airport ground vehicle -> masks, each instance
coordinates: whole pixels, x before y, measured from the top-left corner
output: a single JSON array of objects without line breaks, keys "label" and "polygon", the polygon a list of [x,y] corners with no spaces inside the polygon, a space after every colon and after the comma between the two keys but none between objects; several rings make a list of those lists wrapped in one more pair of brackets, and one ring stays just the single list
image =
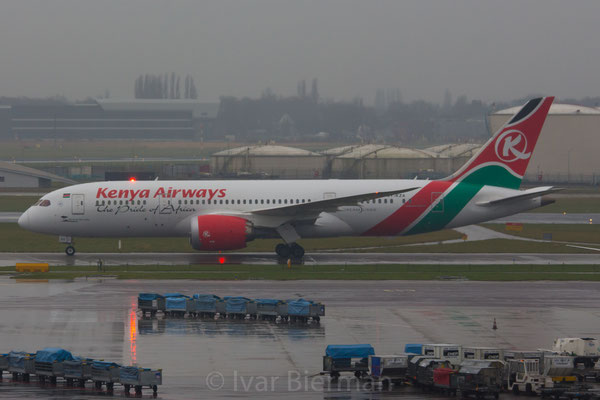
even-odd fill
[{"label": "airport ground vehicle", "polygon": [[136,395],[141,395],[143,387],[151,387],[155,395],[157,392],[157,386],[162,384],[162,370],[157,370],[147,369],[131,366],[129,367],[120,367],[119,372],[119,381],[123,386],[126,393],[129,393],[130,388],[134,387]]},{"label": "airport ground vehicle", "polygon": [[440,369],[453,370],[453,366],[449,361],[444,359],[428,358],[424,358],[419,361],[416,365],[416,384],[420,386],[429,387],[435,386],[434,377],[434,371]]},{"label": "airport ground vehicle", "polygon": [[489,397],[498,398],[503,386],[503,378],[505,363],[499,360],[464,360],[459,367],[457,375],[457,393],[463,397],[474,397],[478,398]]},{"label": "airport ground vehicle", "polygon": [[73,360],[73,357],[71,353],[61,348],[45,348],[36,352],[35,361],[35,373],[37,376],[39,381],[43,382],[47,379],[49,379],[51,383],[56,383],[58,377],[64,377],[64,367],[63,362]]},{"label": "airport ground vehicle", "polygon": [[217,303],[220,299],[220,297],[210,294],[194,294],[193,298],[195,306],[195,314],[196,316],[213,318],[217,312]]},{"label": "airport ground vehicle", "polygon": [[502,349],[491,347],[462,347],[462,358],[465,360],[504,360],[504,350]]},{"label": "airport ground vehicle", "polygon": [[9,361],[8,370],[13,375],[13,379],[17,380],[20,376],[24,381],[29,381],[30,375],[35,374],[35,353],[30,353],[18,351],[11,351],[8,357]]},{"label": "airport ground vehicle", "polygon": [[165,314],[169,316],[176,316],[183,317],[187,313],[194,312],[195,308],[195,304],[193,300],[189,296],[178,293],[166,293],[165,296]]},{"label": "airport ground vehicle", "polygon": [[507,389],[516,395],[523,393],[528,395],[539,394],[544,386],[544,378],[540,373],[539,359],[525,359],[521,360],[509,360],[507,364]]},{"label": "airport ground vehicle", "polygon": [[405,381],[408,368],[408,363],[409,355],[405,354],[399,355],[375,355],[369,356],[368,363],[369,373],[372,379],[382,383],[385,388],[392,383],[397,384],[401,384]]},{"label": "airport ground vehicle", "polygon": [[560,354],[564,354],[573,356],[573,363],[574,371],[573,375],[580,381],[593,381],[600,382],[600,340],[593,338],[586,337],[584,338],[559,338],[554,341],[553,350]]},{"label": "airport ground vehicle", "polygon": [[96,389],[100,389],[102,385],[106,385],[107,391],[112,391],[115,383],[119,383],[120,367],[119,365],[113,362],[108,362],[96,360],[92,364],[92,376],[91,378],[94,383]]},{"label": "airport ground vehicle", "polygon": [[369,372],[368,357],[375,354],[372,346],[368,344],[357,344],[353,345],[328,345],[326,349],[326,353],[323,357],[323,373],[329,374],[332,379],[338,379],[342,372],[352,372],[358,378],[366,376]]},{"label": "airport ground vehicle", "polygon": [[84,359],[76,357],[72,360],[68,361],[63,361],[64,377],[68,386],[73,386],[76,382],[78,387],[85,387],[85,382],[92,379],[92,369],[93,359]]},{"label": "airport ground vehicle", "polygon": [[149,312],[152,317],[159,311],[165,311],[165,297],[159,294],[153,293],[138,293],[138,307],[144,314]]}]

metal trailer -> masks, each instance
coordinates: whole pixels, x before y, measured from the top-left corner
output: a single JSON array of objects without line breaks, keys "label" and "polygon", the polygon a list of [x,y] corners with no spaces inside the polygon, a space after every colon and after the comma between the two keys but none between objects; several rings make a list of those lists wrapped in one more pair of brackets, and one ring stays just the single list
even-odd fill
[{"label": "metal trailer", "polygon": [[367,375],[369,371],[368,361],[368,357],[375,354],[372,346],[368,344],[359,344],[357,345],[331,345],[327,346],[325,356],[323,356],[323,372],[320,374],[329,374],[332,379],[338,379],[341,372],[353,372],[357,378],[363,377]]},{"label": "metal trailer", "polygon": [[462,361],[462,346],[457,344],[424,344],[422,348],[422,355],[432,356],[439,359],[444,359],[450,361],[452,364],[457,365]]},{"label": "metal trailer", "polygon": [[311,316],[310,311],[311,302],[301,298],[296,300],[288,300],[287,303],[288,307],[287,308],[289,319],[290,322],[307,322]]},{"label": "metal trailer", "polygon": [[467,397],[472,396],[477,398],[492,397],[497,399],[503,387],[504,362],[499,360],[465,360],[458,369],[457,380],[457,388],[462,397]]},{"label": "metal trailer", "polygon": [[174,296],[169,296],[165,295],[165,315],[168,316],[180,317],[184,317],[186,313],[190,313],[195,312],[196,305],[193,299],[188,296],[184,295]]},{"label": "metal trailer", "polygon": [[417,368],[419,364],[422,360],[429,359],[433,359],[434,357],[432,356],[414,355],[411,357],[409,357],[407,372],[407,379],[411,381],[414,384],[418,383],[417,382]]},{"label": "metal trailer", "polygon": [[51,383],[55,384],[58,377],[64,377],[64,367],[63,362],[73,360],[72,354],[67,349],[47,347],[37,352],[35,358],[35,373],[37,376],[39,381],[43,383],[47,378]]},{"label": "metal trailer", "polygon": [[93,359],[74,359],[76,360],[65,361],[63,362],[64,374],[64,379],[66,380],[67,386],[73,386],[76,382],[79,387],[85,387],[85,382],[92,379],[92,369]]},{"label": "metal trailer", "polygon": [[421,344],[406,344],[405,346],[404,353],[409,354],[411,354],[422,355],[423,345]]},{"label": "metal trailer", "polygon": [[142,387],[150,387],[155,395],[157,393],[158,385],[162,385],[162,370],[154,370],[132,366],[126,367],[121,366],[119,374],[120,382],[124,387],[126,394],[128,394],[132,386],[134,388],[136,395],[142,395]]},{"label": "metal trailer", "polygon": [[216,302],[216,309],[217,315],[218,313],[220,317],[225,317],[226,315],[226,303],[224,299],[221,299]]},{"label": "metal trailer", "polygon": [[250,317],[251,318],[257,319],[257,316],[258,306],[255,300],[248,300],[250,301],[246,304],[247,310],[246,308],[247,313]]},{"label": "metal trailer", "polygon": [[368,360],[369,374],[373,380],[381,382],[384,387],[388,387],[391,383],[402,384],[405,382],[407,373],[409,356],[405,354],[400,355],[371,355]]},{"label": "metal trailer", "polygon": [[219,297],[211,294],[194,294],[193,298],[195,306],[195,310],[194,312],[196,316],[213,318],[217,312],[217,304],[220,299]]},{"label": "metal trailer", "polygon": [[153,293],[138,293],[138,309],[144,314],[149,313],[152,317],[159,311],[165,312],[165,297],[159,294]]},{"label": "metal trailer", "polygon": [[430,387],[434,387],[434,370],[439,368],[452,369],[452,364],[448,360],[444,359],[438,359],[432,358],[430,359],[423,359],[417,364],[416,369],[416,383],[421,386]]},{"label": "metal trailer", "polygon": [[224,297],[225,305],[225,310],[227,318],[240,319],[244,319],[248,314],[248,304],[251,300],[247,298],[239,296],[228,296]]},{"label": "metal trailer", "polygon": [[18,352],[12,351],[9,354],[9,364],[8,371],[13,374],[13,379],[17,379],[20,377],[22,377],[24,381],[29,381],[30,375],[35,373],[35,353]]},{"label": "metal trailer", "polygon": [[277,305],[277,313],[278,317],[280,317],[282,321],[286,321],[289,319],[288,304],[286,301],[280,301]]},{"label": "metal trailer", "polygon": [[91,379],[94,383],[96,389],[101,389],[102,385],[106,385],[107,391],[112,391],[114,387],[114,383],[119,383],[120,365],[112,362],[106,362],[96,360],[92,362]]},{"label": "metal trailer", "polygon": [[309,307],[309,316],[313,318],[314,321],[318,322],[320,321],[320,317],[325,316],[325,307],[322,303],[316,302],[312,302],[311,300]]},{"label": "metal trailer", "polygon": [[277,318],[279,305],[282,301],[275,299],[256,299],[257,315],[257,319],[263,319],[274,320]]},{"label": "metal trailer", "polygon": [[4,371],[8,371],[9,367],[9,354],[7,353],[5,354],[0,354],[0,378],[1,380]]},{"label": "metal trailer", "polygon": [[489,347],[463,347],[462,351],[463,353],[463,360],[504,360],[504,350],[499,348]]}]

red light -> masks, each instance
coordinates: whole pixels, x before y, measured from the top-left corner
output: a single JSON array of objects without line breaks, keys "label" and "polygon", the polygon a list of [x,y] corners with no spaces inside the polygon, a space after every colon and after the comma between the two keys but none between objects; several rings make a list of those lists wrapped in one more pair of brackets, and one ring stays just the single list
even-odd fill
[{"label": "red light", "polygon": [[225,259],[224,257],[219,257],[219,262],[220,264],[224,264],[226,260]]},{"label": "red light", "polygon": [[135,177],[131,177],[130,180],[130,182],[135,182],[136,181]]}]

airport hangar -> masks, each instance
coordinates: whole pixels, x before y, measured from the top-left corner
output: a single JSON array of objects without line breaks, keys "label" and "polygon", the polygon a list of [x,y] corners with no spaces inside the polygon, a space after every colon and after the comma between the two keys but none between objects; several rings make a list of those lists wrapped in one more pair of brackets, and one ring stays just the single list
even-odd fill
[{"label": "airport hangar", "polygon": [[43,188],[50,188],[53,181],[68,184],[73,184],[77,183],[76,181],[53,174],[40,170],[27,167],[22,165],[0,161],[0,188],[34,188],[38,187]]},{"label": "airport hangar", "polygon": [[[552,104],[546,122],[525,176],[526,181],[541,183],[545,182],[550,183],[591,184],[596,185],[600,183],[600,109],[582,106],[565,104]],[[514,107],[495,112],[489,116],[489,125],[492,132],[497,131],[521,107]]]}]

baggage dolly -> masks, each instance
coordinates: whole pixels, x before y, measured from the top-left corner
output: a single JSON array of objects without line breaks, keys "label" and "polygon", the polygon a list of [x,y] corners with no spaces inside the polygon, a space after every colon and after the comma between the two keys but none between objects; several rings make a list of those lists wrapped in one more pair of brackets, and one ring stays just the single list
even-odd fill
[{"label": "baggage dolly", "polygon": [[97,361],[93,361],[91,370],[92,374],[91,378],[94,383],[96,389],[100,390],[103,384],[106,385],[107,392],[112,392],[114,387],[114,383],[119,383],[120,365],[112,362]]},{"label": "baggage dolly", "polygon": [[35,374],[35,353],[18,352],[12,351],[9,354],[9,364],[8,371],[12,374],[14,381],[22,377],[23,381],[28,382],[31,374]]},{"label": "baggage dolly", "polygon": [[155,370],[131,366],[129,367],[120,367],[120,377],[119,375],[120,382],[124,387],[125,393],[128,394],[131,387],[134,387],[136,395],[142,395],[142,387],[149,387],[153,390],[153,394],[157,394],[158,385],[162,385],[162,370]]}]

